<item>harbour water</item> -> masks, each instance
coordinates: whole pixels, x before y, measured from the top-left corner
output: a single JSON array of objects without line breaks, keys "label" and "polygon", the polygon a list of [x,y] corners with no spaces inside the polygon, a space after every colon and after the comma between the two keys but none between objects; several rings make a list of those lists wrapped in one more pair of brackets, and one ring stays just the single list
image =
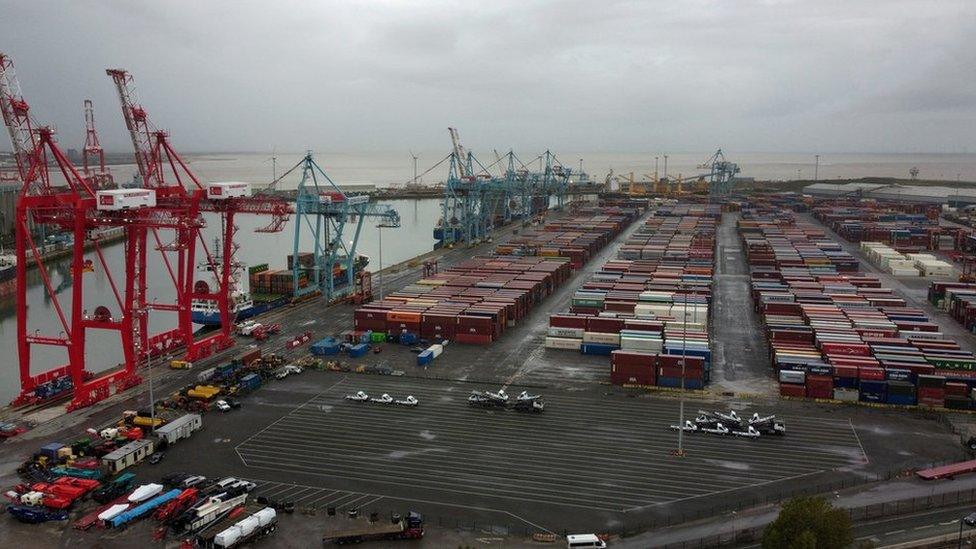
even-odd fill
[{"label": "harbour water", "polygon": [[[976,154],[823,154],[816,174],[823,180],[853,177],[882,176],[907,178],[911,167],[919,167],[919,178],[976,181]],[[338,184],[372,184],[380,187],[407,183],[414,175],[410,154],[398,153],[320,154],[315,159]],[[402,216],[402,228],[383,230],[382,266],[404,261],[433,249],[432,231],[440,215],[438,199],[388,201]],[[273,167],[270,153],[196,155],[189,157],[194,172],[204,181],[244,180],[261,186],[273,180],[273,172],[279,176],[301,159],[302,153],[278,153]],[[250,265],[268,263],[271,268],[285,268],[286,256],[293,250],[293,219],[283,231],[272,234],[254,233],[266,220],[241,214],[237,219],[240,247],[237,258]],[[766,180],[813,179],[814,154],[727,153],[728,159],[740,164],[743,176]],[[654,153],[571,153],[558,155],[562,163],[578,168],[580,158],[591,177],[601,182],[611,168],[619,175],[633,171],[637,177],[654,172]],[[0,348],[5,352],[0,362],[0,402],[7,402],[19,392],[16,348],[16,321],[13,301],[0,302]],[[55,310],[39,282],[29,289],[29,331],[58,334],[61,325]],[[113,367],[121,355],[117,334],[90,332],[88,340],[88,363],[93,371]],[[104,271],[97,261],[95,271],[84,275],[87,312],[102,304],[116,311],[114,293]],[[149,275],[150,295],[164,302],[173,300],[172,285],[158,254],[150,254]],[[371,257],[370,270],[379,268],[379,234],[374,222],[366,221],[357,252]],[[669,154],[668,174],[697,174],[696,166],[707,158],[709,153]],[[65,356],[61,349],[35,347],[34,356],[37,371],[65,362]],[[67,292],[71,286],[66,262],[52,262],[48,267],[53,285]],[[113,272],[122,273],[122,245],[112,245],[105,250],[106,261]],[[150,318],[152,332],[174,326],[172,315],[153,313]],[[127,181],[136,170],[133,165],[111,166],[117,181]],[[420,172],[445,157],[443,153],[420,153]],[[437,183],[446,177],[446,166],[442,165],[422,178],[425,183]],[[284,189],[297,187],[299,173],[293,173],[278,185]],[[664,158],[659,153],[658,172],[664,174]],[[312,251],[306,237],[300,251]],[[216,230],[212,222],[207,230]],[[531,158],[521,158],[530,165]]]},{"label": "harbour water", "polygon": [[[740,176],[766,180],[812,180],[815,175],[823,180],[868,177],[894,177],[908,179],[912,168],[917,166],[919,179],[958,180],[976,182],[976,154],[965,153],[951,154],[918,153],[902,154],[825,153],[820,155],[818,167],[814,153],[746,153],[724,151],[728,160],[738,163],[742,170]],[[413,178],[413,162],[409,152],[345,153],[315,153],[316,160],[337,184],[371,184],[381,187],[403,185]],[[278,153],[272,163],[272,153],[209,154],[189,156],[194,172],[204,180],[215,181],[243,180],[259,185],[271,182],[273,173],[279,176],[302,159],[302,153]],[[611,168],[615,174],[633,173],[639,178],[645,174],[653,174],[656,155],[659,175],[663,175],[665,166],[664,153],[557,152],[557,158],[565,165],[578,169],[582,158],[584,170],[594,179],[603,181]],[[667,168],[669,176],[682,175],[686,177],[701,172],[697,167],[710,156],[712,152],[668,153]],[[421,174],[446,156],[446,151],[418,153],[418,170]],[[117,181],[130,180],[135,170],[135,165],[111,166]],[[446,178],[447,166],[442,164],[421,179],[425,183],[436,183]],[[480,152],[477,158],[494,173],[496,169],[494,154]],[[297,170],[279,183],[280,188],[295,188],[300,178]],[[519,155],[520,160],[532,168],[540,167],[535,155]]]}]

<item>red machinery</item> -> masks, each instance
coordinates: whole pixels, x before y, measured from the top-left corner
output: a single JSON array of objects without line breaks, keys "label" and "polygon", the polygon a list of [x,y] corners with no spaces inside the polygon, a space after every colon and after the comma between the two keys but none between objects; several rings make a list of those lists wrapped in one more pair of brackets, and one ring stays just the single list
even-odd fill
[{"label": "red machinery", "polygon": [[[107,73],[115,83],[121,103],[123,114],[134,148],[136,162],[144,187],[156,190],[158,206],[185,207],[193,219],[201,213],[216,213],[221,220],[220,250],[210,251],[202,234],[202,226],[192,226],[176,234],[172,244],[164,245],[157,230],[152,229],[153,239],[162,255],[170,278],[176,289],[176,304],[153,304],[151,308],[176,312],[178,319],[178,328],[146,341],[146,347],[157,353],[174,346],[186,345],[186,360],[194,361],[233,345],[233,325],[231,296],[238,283],[234,276],[234,255],[238,246],[233,242],[237,227],[233,219],[237,212],[271,216],[270,224],[255,232],[277,232],[283,229],[293,208],[282,199],[268,196],[259,196],[218,199],[208,197],[207,190],[171,145],[168,133],[154,127],[143,107],[136,102],[131,74],[121,69],[108,69]],[[221,315],[221,330],[194,342],[191,307],[194,300],[214,300]],[[213,291],[205,280],[195,280],[197,245],[204,252],[207,269],[214,278],[216,287]],[[145,261],[143,257],[140,283],[145,284]],[[175,270],[167,251],[175,254]]]},{"label": "red machinery", "polygon": [[[21,392],[14,404],[28,403],[74,389],[74,398],[68,408],[88,405],[107,396],[112,385],[122,389],[140,381],[134,370],[138,359],[134,343],[140,336],[140,317],[144,318],[145,312],[133,306],[142,290],[131,275],[134,259],[144,252],[131,235],[148,227],[179,227],[194,223],[192,219],[168,211],[143,209],[108,211],[98,211],[94,189],[69,161],[54,139],[52,129],[35,124],[30,115],[28,103],[24,100],[9,57],[0,54],[0,111],[11,139],[18,172],[22,185],[15,216],[17,268],[17,331]],[[32,230],[37,224],[55,227],[72,234],[70,273],[74,280],[66,308],[50,280],[44,258],[33,239]],[[96,378],[85,369],[86,334],[91,330],[118,331],[124,362],[119,369],[102,374]],[[36,263],[46,293],[52,304],[60,325],[60,332],[44,334],[29,326],[27,298],[27,267],[29,262]],[[122,293],[102,253],[98,229],[122,227],[127,233],[125,285]],[[102,304],[85,304],[82,277],[86,270],[85,247],[90,245],[115,297],[114,310]],[[31,368],[31,351],[34,346],[66,348],[67,364],[34,375]]]}]

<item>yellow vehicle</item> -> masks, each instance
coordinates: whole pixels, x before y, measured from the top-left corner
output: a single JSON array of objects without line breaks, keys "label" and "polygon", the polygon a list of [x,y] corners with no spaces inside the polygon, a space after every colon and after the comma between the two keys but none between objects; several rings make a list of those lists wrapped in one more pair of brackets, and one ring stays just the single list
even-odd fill
[{"label": "yellow vehicle", "polygon": [[169,365],[171,369],[189,369],[193,366],[192,362],[181,360],[175,359],[170,361]]}]

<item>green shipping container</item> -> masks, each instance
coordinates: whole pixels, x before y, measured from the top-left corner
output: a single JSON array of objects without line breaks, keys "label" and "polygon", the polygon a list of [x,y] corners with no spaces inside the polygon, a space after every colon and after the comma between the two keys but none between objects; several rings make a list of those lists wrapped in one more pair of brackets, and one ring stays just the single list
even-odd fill
[{"label": "green shipping container", "polygon": [[386,341],[387,334],[384,332],[377,332],[372,332],[370,341],[373,343],[382,343]]},{"label": "green shipping container", "polygon": [[976,370],[976,361],[969,359],[957,359],[951,358],[926,356],[925,359],[931,364],[940,369],[961,370],[971,371]]}]

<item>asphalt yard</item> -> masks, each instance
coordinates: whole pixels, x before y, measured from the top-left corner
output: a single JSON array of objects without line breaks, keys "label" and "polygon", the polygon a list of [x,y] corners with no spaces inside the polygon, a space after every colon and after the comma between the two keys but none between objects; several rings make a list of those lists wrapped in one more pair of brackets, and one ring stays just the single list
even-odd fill
[{"label": "asphalt yard", "polygon": [[[677,421],[679,402],[665,399],[637,399],[615,394],[562,392],[545,395],[547,410],[539,416],[510,410],[471,408],[465,400],[472,389],[498,389],[474,384],[417,379],[334,374],[320,374],[331,376],[326,388],[284,414],[235,446],[248,471],[239,473],[259,480],[286,470],[303,478],[301,483],[274,482],[260,487],[260,493],[295,501],[299,505],[351,507],[375,503],[380,498],[408,499],[420,492],[426,502],[450,504],[460,502],[483,509],[518,509],[521,517],[540,522],[556,508],[571,515],[573,510],[601,511],[603,516],[627,513],[662,504],[711,496],[863,464],[866,459],[851,424],[845,420],[808,415],[788,419],[789,436],[782,438],[745,439],[701,434],[685,435],[686,458],[672,457],[677,435],[666,426]],[[347,401],[344,396],[362,390],[375,397],[385,392],[399,399],[411,393],[422,402],[417,408]],[[351,482],[361,491],[331,490],[336,481]],[[514,396],[522,389],[514,385],[507,391]],[[692,415],[696,408],[690,404],[685,411]]]}]

